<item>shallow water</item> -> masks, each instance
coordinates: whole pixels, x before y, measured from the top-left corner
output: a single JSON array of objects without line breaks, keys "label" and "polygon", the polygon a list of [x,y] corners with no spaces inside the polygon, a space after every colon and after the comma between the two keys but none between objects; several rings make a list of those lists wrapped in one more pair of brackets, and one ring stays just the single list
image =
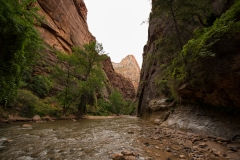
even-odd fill
[{"label": "shallow water", "polygon": [[[29,123],[34,127],[31,129],[23,129],[21,126],[25,123],[1,124],[0,127],[0,160],[7,160],[14,159],[21,160],[26,160],[37,159],[41,160],[62,159],[71,159],[92,160],[99,159],[106,160],[110,159],[111,155],[115,153],[120,153],[123,149],[134,151],[140,153],[139,159],[145,159],[143,154],[142,146],[137,143],[136,142],[139,137],[144,137],[148,135],[143,131],[147,130],[150,124],[136,117],[122,117],[124,118],[102,119],[90,119],[78,120],[74,122],[70,120],[39,123]],[[14,140],[9,143],[2,143],[6,140]],[[133,131],[135,134],[129,134],[128,131]]]}]

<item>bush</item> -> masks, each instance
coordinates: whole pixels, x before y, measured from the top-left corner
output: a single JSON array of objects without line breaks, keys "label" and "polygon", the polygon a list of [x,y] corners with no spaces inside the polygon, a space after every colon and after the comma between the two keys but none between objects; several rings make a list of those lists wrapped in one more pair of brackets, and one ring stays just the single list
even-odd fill
[{"label": "bush", "polygon": [[52,86],[52,82],[45,76],[38,75],[34,77],[33,76],[32,83],[30,86],[31,90],[38,96],[42,98],[46,97],[48,94]]},{"label": "bush", "polygon": [[123,114],[126,115],[134,115],[136,112],[137,107],[135,103],[131,101],[127,101],[125,104]]},{"label": "bush", "polygon": [[117,114],[120,114],[123,108],[123,106],[125,102],[123,98],[121,93],[117,90],[116,90],[110,95],[109,99],[110,97],[110,101],[113,108],[113,112]]},{"label": "bush", "polygon": [[103,99],[99,99],[98,102],[97,111],[97,115],[105,116],[110,115],[110,113],[114,112],[113,111],[113,109],[111,103]]},{"label": "bush", "polygon": [[37,114],[41,116],[50,115],[56,115],[59,109],[55,107],[55,106],[46,102],[50,102],[49,100],[45,101],[45,104],[44,101],[40,99],[36,96],[30,91],[26,90],[19,90],[18,93],[17,97],[14,104],[21,112],[21,116],[27,117],[31,117]]}]

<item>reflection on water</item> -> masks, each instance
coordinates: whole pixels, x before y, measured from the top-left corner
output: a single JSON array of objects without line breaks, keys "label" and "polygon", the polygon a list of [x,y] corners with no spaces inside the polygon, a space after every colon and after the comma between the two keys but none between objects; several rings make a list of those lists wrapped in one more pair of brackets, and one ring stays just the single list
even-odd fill
[{"label": "reflection on water", "polygon": [[[119,153],[124,149],[141,152],[141,147],[136,145],[136,140],[141,136],[145,136],[143,131],[150,125],[142,120],[135,117],[123,117],[125,118],[105,119],[89,119],[79,120],[75,122],[69,121],[71,120],[40,123],[31,123],[34,129],[24,129],[21,127],[24,123],[14,123],[9,125],[1,124],[0,127],[0,159],[3,160],[16,159],[20,160],[43,159],[72,159],[91,160],[100,159],[104,160],[111,159],[110,156],[114,153]],[[3,143],[7,140],[14,140],[9,143]],[[133,131],[135,134],[128,134],[129,131]]]}]

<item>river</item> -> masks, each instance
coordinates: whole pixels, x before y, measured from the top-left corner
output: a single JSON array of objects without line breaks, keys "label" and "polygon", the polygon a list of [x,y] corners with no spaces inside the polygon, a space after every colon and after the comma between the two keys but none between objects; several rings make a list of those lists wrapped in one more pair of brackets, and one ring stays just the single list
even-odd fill
[{"label": "river", "polygon": [[111,156],[126,150],[134,153],[134,157],[130,159],[126,155],[125,160],[177,160],[181,159],[194,160],[211,160],[224,159],[239,160],[240,158],[240,141],[232,142],[224,138],[218,137],[206,136],[168,128],[164,128],[154,125],[136,117],[124,116],[123,117],[107,119],[84,119],[75,121],[69,120],[60,120],[52,122],[44,122],[40,123],[28,122],[32,125],[32,129],[22,128],[23,123],[18,122],[10,124],[0,124],[0,159],[3,160],[84,160],[110,160]]},{"label": "river", "polygon": [[[147,130],[150,124],[136,117],[120,117],[122,118],[102,119],[88,119],[78,120],[74,122],[70,120],[62,120],[51,122],[36,123],[32,122],[32,129],[21,128],[24,123],[17,122],[10,124],[0,124],[0,160],[7,160],[14,159],[21,160],[25,160],[40,159],[38,160],[64,159],[75,160],[73,159],[90,160],[95,160],[99,159],[106,160],[111,159],[111,155],[115,153],[121,153],[122,150],[128,150],[136,152],[140,154],[138,159],[148,159],[144,156],[144,152],[141,145],[136,142],[139,137],[143,137],[148,135],[143,131]],[[10,140],[10,143],[3,143],[7,140]]]}]

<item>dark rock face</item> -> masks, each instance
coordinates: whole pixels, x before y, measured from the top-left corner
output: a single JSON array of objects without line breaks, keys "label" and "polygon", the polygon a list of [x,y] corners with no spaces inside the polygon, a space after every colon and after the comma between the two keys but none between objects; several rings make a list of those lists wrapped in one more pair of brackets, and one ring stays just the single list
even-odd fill
[{"label": "dark rock face", "polygon": [[131,81],[126,78],[125,78],[120,74],[115,72],[113,68],[112,63],[110,57],[103,62],[103,69],[105,72],[110,82],[113,87],[120,91],[125,99],[134,99],[135,97],[135,92],[134,87]]},{"label": "dark rock face", "polygon": [[179,94],[182,98],[187,98],[192,100],[196,100],[209,105],[223,107],[240,107],[240,73],[239,75],[240,69],[240,46],[239,48],[240,40],[240,35],[236,35],[234,39],[230,39],[224,40],[215,45],[214,48],[216,55],[215,57],[203,59],[201,63],[193,66],[191,72],[192,78],[178,90]]},{"label": "dark rock face", "polygon": [[156,51],[155,41],[159,38],[163,36],[163,34],[161,30],[157,24],[161,21],[155,18],[151,22],[150,20],[148,31],[148,43],[144,46],[143,61],[142,67],[140,75],[140,81],[138,89],[137,96],[139,98],[138,109],[138,115],[141,116],[148,116],[148,114],[154,112],[150,108],[149,104],[151,100],[155,100],[157,101],[165,98],[166,97],[160,95],[159,92],[158,86],[155,84],[155,80],[157,77],[161,72],[161,68],[158,59],[151,57],[157,56],[158,53],[154,52],[155,49]]},{"label": "dark rock face", "polygon": [[[235,38],[222,40],[215,44],[212,51],[217,54],[215,57],[205,58],[191,65],[190,77],[177,91],[181,99],[178,104],[169,102],[164,94],[159,93],[160,88],[154,81],[161,79],[161,74],[163,70],[162,63],[158,59],[152,57],[157,57],[162,54],[159,52],[155,52],[160,46],[156,45],[158,39],[163,38],[167,33],[167,29],[171,23],[165,25],[164,27],[158,26],[162,21],[161,19],[156,17],[151,19],[149,23],[148,38],[148,42],[144,49],[143,62],[137,96],[139,98],[138,109],[138,116],[164,126],[175,128],[188,130],[194,132],[210,135],[226,137],[231,138],[239,134],[239,119],[236,111],[240,109],[240,72],[240,46],[240,34],[235,35]],[[166,59],[164,65],[171,65]],[[225,110],[233,110],[229,112]]]}]

